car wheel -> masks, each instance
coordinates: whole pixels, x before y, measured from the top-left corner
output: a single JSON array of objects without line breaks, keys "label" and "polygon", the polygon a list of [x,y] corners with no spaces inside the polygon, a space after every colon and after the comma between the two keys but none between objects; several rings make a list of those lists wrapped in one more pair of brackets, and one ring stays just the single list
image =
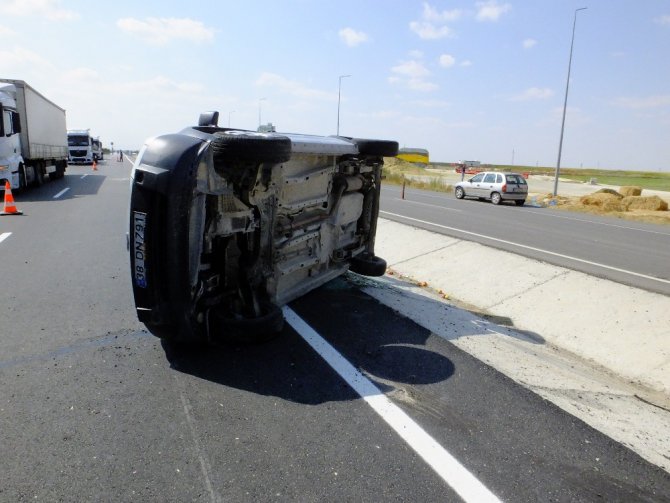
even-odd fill
[{"label": "car wheel", "polygon": [[523,206],[525,204],[525,200],[515,200],[515,204],[518,206]]},{"label": "car wheel", "polygon": [[499,193],[495,192],[493,192],[490,197],[491,201],[494,205],[498,205],[501,203],[502,199],[501,195]]},{"label": "car wheel", "polygon": [[463,199],[465,195],[464,190],[462,187],[456,187],[455,192],[455,197],[458,199]]},{"label": "car wheel", "polygon": [[249,133],[233,131],[215,132],[211,145],[215,166],[233,161],[238,162],[250,162],[259,163],[266,162],[279,163],[288,161],[291,156],[291,140],[286,137],[255,133]]},{"label": "car wheel", "polygon": [[351,271],[361,275],[374,277],[383,276],[386,271],[387,264],[385,260],[379,257],[366,253],[360,255],[351,259],[350,266]]}]

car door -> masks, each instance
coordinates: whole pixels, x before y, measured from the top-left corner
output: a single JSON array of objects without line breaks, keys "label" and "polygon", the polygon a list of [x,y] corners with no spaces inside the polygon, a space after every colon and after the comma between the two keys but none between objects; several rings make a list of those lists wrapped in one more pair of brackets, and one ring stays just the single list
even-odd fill
[{"label": "car door", "polygon": [[496,191],[496,185],[497,173],[486,173],[482,182],[480,185],[480,191],[479,196],[488,198],[492,192]]},{"label": "car door", "polygon": [[464,188],[466,195],[476,197],[481,197],[481,184],[484,178],[485,173],[479,173],[467,181],[467,185]]}]

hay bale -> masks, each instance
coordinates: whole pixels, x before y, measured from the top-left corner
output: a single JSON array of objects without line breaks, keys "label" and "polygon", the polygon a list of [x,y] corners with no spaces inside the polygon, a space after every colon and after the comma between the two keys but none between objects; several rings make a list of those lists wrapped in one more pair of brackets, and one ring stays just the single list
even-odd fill
[{"label": "hay bale", "polygon": [[642,188],[638,186],[621,186],[619,190],[619,193],[623,195],[624,197],[629,196],[641,196],[642,190]]},{"label": "hay bale", "polygon": [[589,206],[596,207],[606,212],[625,211],[624,207],[621,204],[618,196],[605,192],[596,193],[580,197],[579,202],[582,206]]},{"label": "hay bale", "polygon": [[625,207],[625,211],[637,210],[668,211],[668,202],[655,195],[653,196],[628,196],[623,198],[620,203]]},{"label": "hay bale", "polygon": [[610,194],[615,196],[619,199],[623,198],[624,196],[618,192],[612,189],[608,188],[604,188],[595,192],[595,194],[602,193]]}]

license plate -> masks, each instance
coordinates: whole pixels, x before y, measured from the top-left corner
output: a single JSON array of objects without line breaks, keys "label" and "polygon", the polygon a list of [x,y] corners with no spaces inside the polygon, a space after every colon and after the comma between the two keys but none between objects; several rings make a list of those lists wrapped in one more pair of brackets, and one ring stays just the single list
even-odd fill
[{"label": "license plate", "polygon": [[145,237],[147,216],[146,213],[138,212],[133,212],[133,238],[132,242],[133,256],[133,276],[136,287],[147,288],[146,251]]}]

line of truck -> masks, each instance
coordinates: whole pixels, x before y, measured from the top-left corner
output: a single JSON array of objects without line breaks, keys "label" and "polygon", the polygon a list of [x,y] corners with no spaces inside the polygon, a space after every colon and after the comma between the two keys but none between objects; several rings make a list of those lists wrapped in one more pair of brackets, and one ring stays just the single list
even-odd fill
[{"label": "line of truck", "polygon": [[66,111],[42,95],[24,81],[13,79],[0,79],[0,187],[4,187],[5,180],[9,181],[12,189],[20,190],[30,186],[39,186],[47,179],[58,179],[64,176],[68,163],[90,163],[103,159],[102,146],[99,138],[92,138],[88,130],[80,130],[68,131],[66,125]]}]

